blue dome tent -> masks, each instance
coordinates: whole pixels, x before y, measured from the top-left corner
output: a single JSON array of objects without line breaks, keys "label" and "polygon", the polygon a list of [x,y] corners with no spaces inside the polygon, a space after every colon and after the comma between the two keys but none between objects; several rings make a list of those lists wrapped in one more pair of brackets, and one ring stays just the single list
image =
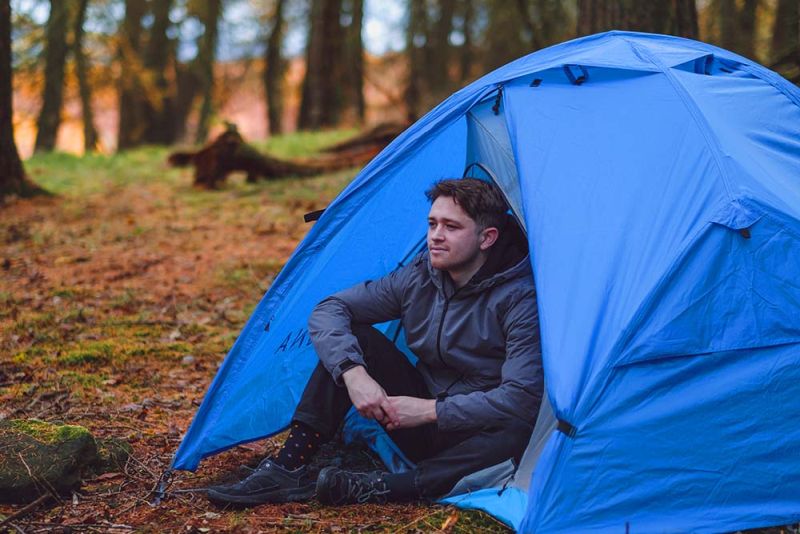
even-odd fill
[{"label": "blue dome tent", "polygon": [[[783,78],[743,57],[709,45],[675,37],[613,31],[560,44],[519,59],[487,75],[446,99],[379,154],[323,213],[261,301],[221,367],[175,457],[173,468],[195,470],[203,457],[284,430],[317,359],[305,328],[310,310],[325,296],[363,280],[385,275],[423,247],[428,204],[422,192],[436,179],[467,174],[497,181],[528,235],[537,288],[547,394],[530,444],[519,466],[500,465],[462,480],[446,501],[484,509],[520,531],[723,531],[800,521],[800,238],[800,91]],[[405,469],[407,463],[379,429],[352,415],[345,435],[365,438],[394,470]],[[402,344],[396,323],[380,326]]]}]

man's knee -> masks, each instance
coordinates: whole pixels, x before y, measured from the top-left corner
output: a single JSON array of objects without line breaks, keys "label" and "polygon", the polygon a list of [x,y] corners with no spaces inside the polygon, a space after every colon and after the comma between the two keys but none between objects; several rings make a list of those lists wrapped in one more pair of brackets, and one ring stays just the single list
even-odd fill
[{"label": "man's knee", "polygon": [[375,357],[385,358],[389,352],[397,351],[396,346],[381,332],[371,325],[352,323],[351,328],[352,333],[356,337],[358,344],[361,349],[363,356],[368,363]]},{"label": "man's knee", "polygon": [[382,343],[391,342],[384,335],[373,326],[367,324],[351,323],[351,330],[361,346],[366,345],[373,345],[376,343]]}]

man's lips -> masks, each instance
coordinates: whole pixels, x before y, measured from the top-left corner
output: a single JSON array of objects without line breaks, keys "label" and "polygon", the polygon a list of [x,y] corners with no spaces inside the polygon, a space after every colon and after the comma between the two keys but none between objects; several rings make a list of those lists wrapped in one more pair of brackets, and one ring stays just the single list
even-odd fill
[{"label": "man's lips", "polygon": [[432,253],[440,253],[447,252],[447,250],[446,248],[438,247],[429,247],[429,251]]}]

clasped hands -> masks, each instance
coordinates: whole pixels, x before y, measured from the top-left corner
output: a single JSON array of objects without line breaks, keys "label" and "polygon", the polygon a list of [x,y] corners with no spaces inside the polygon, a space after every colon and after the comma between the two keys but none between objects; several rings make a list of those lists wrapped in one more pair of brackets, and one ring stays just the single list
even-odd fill
[{"label": "clasped hands", "polygon": [[436,415],[435,400],[403,396],[388,396],[385,391],[367,372],[363,366],[359,365],[346,370],[342,377],[353,405],[363,417],[376,420],[388,430],[393,430],[418,426],[436,421]]}]

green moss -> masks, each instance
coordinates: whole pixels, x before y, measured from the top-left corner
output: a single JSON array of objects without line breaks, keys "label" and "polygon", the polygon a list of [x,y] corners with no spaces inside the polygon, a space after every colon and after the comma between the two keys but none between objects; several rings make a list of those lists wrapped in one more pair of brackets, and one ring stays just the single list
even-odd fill
[{"label": "green moss", "polygon": [[12,358],[12,362],[18,364],[24,364],[29,363],[36,358],[40,358],[46,355],[48,351],[43,347],[39,345],[35,345],[28,348],[18,353]]},{"label": "green moss", "polygon": [[15,329],[18,332],[24,332],[28,330],[38,330],[54,326],[56,324],[55,315],[53,312],[46,312],[44,313],[32,313],[25,316],[17,322]]},{"label": "green moss", "polygon": [[266,290],[269,284],[278,272],[283,268],[284,264],[282,260],[271,258],[260,261],[253,261],[224,265],[219,268],[216,275],[218,280],[224,285],[237,288],[250,288],[257,287],[261,290]]},{"label": "green moss", "polygon": [[86,364],[104,364],[110,362],[114,352],[114,348],[112,344],[107,342],[93,342],[82,347],[69,351],[58,359],[59,363],[69,366],[74,366]]},{"label": "green moss", "polygon": [[80,396],[82,390],[73,387],[78,385],[82,388],[92,388],[101,387],[104,381],[108,378],[106,374],[84,373],[70,371],[61,373],[61,383],[65,386],[73,390],[73,395]]},{"label": "green moss", "polygon": [[14,431],[22,433],[32,437],[38,441],[49,444],[58,443],[75,440],[85,436],[91,436],[91,434],[86,428],[75,425],[58,425],[35,419],[27,420],[13,420],[9,421],[10,428]]},{"label": "green moss", "polygon": [[135,295],[133,291],[129,290],[125,290],[123,293],[115,297],[111,300],[110,305],[115,308],[126,308],[131,306],[136,303]]},{"label": "green moss", "polygon": [[90,321],[93,317],[93,312],[86,308],[81,307],[79,308],[70,310],[64,315],[63,320],[66,322],[74,323],[75,322],[86,322]]},{"label": "green moss", "polygon": [[178,359],[193,351],[193,347],[187,343],[177,342],[155,346],[149,348],[149,354],[161,359]]},{"label": "green moss", "polygon": [[69,288],[60,288],[52,291],[51,294],[52,296],[61,298],[66,299],[70,299],[77,296],[78,292],[76,290]]},{"label": "green moss", "polygon": [[181,326],[180,330],[182,335],[190,337],[199,335],[207,333],[208,329],[206,326],[194,323],[192,323],[185,325]]}]

